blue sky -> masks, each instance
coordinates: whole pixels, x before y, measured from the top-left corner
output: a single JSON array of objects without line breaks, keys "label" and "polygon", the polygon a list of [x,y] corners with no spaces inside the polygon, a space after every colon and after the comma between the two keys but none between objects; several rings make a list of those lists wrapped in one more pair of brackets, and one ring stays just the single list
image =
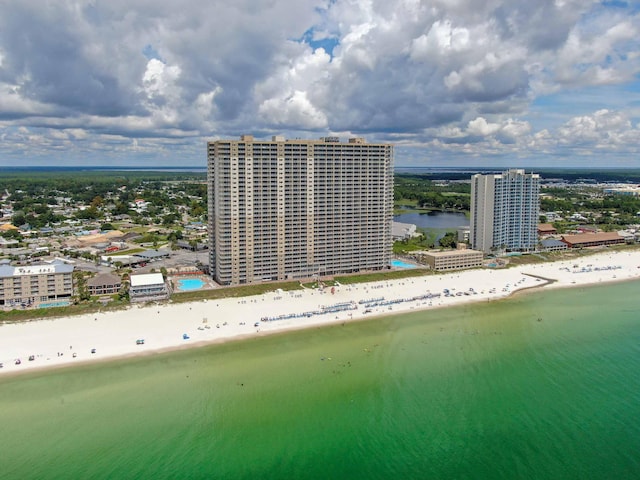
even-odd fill
[{"label": "blue sky", "polygon": [[396,146],[396,166],[640,166],[640,2],[575,0],[282,0],[185,0],[181,2],[152,2],[148,0],[112,0],[108,2],[24,0],[0,3],[0,166],[39,165],[205,166],[207,141],[248,133],[264,139],[276,135],[307,138],[361,136],[372,142],[393,142]]}]

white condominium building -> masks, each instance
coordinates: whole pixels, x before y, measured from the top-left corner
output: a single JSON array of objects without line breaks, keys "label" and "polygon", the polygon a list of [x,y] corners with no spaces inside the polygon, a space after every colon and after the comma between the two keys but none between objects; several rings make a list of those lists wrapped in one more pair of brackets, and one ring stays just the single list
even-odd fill
[{"label": "white condominium building", "polygon": [[527,174],[521,169],[511,169],[501,174],[473,175],[471,181],[471,203],[470,240],[472,248],[488,253],[494,253],[505,250],[525,252],[535,250],[538,242],[537,229],[539,218],[539,203],[540,179],[538,174]]},{"label": "white condominium building", "polygon": [[389,144],[369,144],[359,138],[351,138],[347,144],[332,136],[318,140],[286,140],[282,137],[275,137],[270,141],[254,140],[252,136],[244,135],[238,140],[222,140],[208,143],[208,195],[210,267],[212,277],[218,282],[226,285],[330,275],[389,268],[392,250],[393,182],[393,146]]}]

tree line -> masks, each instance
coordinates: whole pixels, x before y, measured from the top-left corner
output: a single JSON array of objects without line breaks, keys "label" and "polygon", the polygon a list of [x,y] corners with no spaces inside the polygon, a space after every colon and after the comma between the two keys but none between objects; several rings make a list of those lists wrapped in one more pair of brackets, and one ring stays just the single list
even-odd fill
[{"label": "tree line", "polygon": [[470,184],[461,182],[448,182],[444,185],[436,184],[425,175],[407,174],[397,174],[394,179],[394,201],[396,205],[410,204],[422,209],[467,211],[470,210]]}]

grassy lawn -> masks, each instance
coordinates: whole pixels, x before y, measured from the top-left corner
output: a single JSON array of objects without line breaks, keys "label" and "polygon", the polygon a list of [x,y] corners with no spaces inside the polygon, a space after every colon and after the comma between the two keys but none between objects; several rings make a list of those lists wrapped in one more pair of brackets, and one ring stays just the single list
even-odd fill
[{"label": "grassy lawn", "polygon": [[209,299],[235,298],[262,294],[268,292],[272,292],[278,289],[285,291],[297,290],[301,288],[299,282],[284,282],[282,283],[275,283],[257,284],[228,287],[223,287],[210,290],[202,290],[187,292],[177,292],[171,295],[171,303],[181,303]]},{"label": "grassy lawn", "polygon": [[40,319],[56,318],[102,312],[119,310],[129,307],[129,302],[125,303],[113,301],[104,305],[99,302],[92,302],[61,307],[22,310],[0,311],[0,325],[4,323],[9,323]]}]

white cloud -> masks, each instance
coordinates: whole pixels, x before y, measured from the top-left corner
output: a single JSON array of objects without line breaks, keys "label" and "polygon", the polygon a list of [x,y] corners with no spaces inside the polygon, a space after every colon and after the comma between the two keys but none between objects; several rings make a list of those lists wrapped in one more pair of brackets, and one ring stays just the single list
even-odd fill
[{"label": "white cloud", "polygon": [[513,140],[524,138],[531,130],[531,126],[528,122],[509,119],[501,126],[500,131],[502,135]]},{"label": "white cloud", "polygon": [[[331,131],[367,136],[370,140],[395,139],[402,145],[412,145],[457,155],[535,155],[561,148],[563,155],[574,146],[581,155],[587,148],[632,152],[637,144],[637,107],[590,94],[588,108],[576,105],[589,88],[627,84],[629,93],[637,92],[640,66],[640,16],[633,7],[610,5],[594,0],[488,0],[484,2],[469,0],[284,0],[152,2],[148,0],[113,0],[107,3],[72,0],[43,5],[37,0],[0,3],[0,131],[3,153],[25,149],[24,127],[37,141],[37,155],[62,145],[88,154],[92,147],[104,152],[129,151],[134,144],[137,152],[194,157],[192,163],[203,163],[201,142],[207,137],[235,135],[240,132],[277,132],[292,136],[319,136]],[[552,102],[529,109],[539,95],[552,93],[557,97],[571,93],[573,102],[558,108]],[[317,48],[325,40],[333,51]]]},{"label": "white cloud", "polygon": [[637,142],[640,138],[640,131],[637,126],[633,127],[631,121],[623,113],[604,109],[595,112],[591,115],[587,115],[573,118],[558,129],[557,139],[560,144],[567,145],[575,144],[581,146],[590,145],[594,148],[602,149],[607,147],[616,150],[622,148],[631,147],[631,150],[637,150]]},{"label": "white cloud", "polygon": [[180,78],[181,70],[179,66],[169,66],[157,59],[150,59],[148,63],[142,79],[142,86],[146,94],[147,98],[152,99],[159,97],[175,97],[180,93],[175,91],[177,80]]},{"label": "white cloud", "polygon": [[479,117],[469,122],[467,129],[467,132],[471,135],[485,136],[492,135],[496,133],[500,130],[500,125],[493,123],[488,123],[483,117]]},{"label": "white cloud", "polygon": [[259,112],[263,119],[270,124],[276,126],[295,126],[305,129],[318,129],[327,127],[326,117],[311,104],[307,97],[306,93],[301,91],[295,91],[292,95],[286,98],[266,100],[260,107]]},{"label": "white cloud", "polygon": [[424,34],[412,41],[410,57],[415,60],[427,60],[431,58],[441,57],[445,57],[455,52],[461,52],[469,49],[470,34],[469,29],[462,27],[453,27],[450,20],[442,21],[438,20],[433,23],[427,34]]}]

